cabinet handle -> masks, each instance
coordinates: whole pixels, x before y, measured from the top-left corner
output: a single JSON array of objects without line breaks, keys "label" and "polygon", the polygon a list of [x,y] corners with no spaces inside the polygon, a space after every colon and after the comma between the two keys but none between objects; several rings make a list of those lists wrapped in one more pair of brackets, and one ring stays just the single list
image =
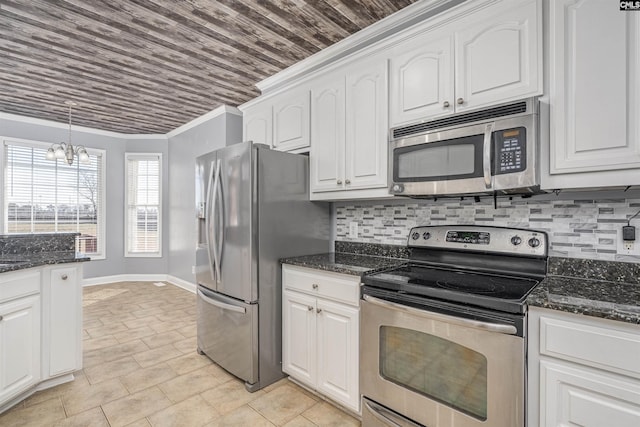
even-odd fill
[{"label": "cabinet handle", "polygon": [[450,103],[448,101],[444,101],[443,104],[443,108],[448,108],[450,107]]},{"label": "cabinet handle", "polygon": [[316,290],[319,288],[319,285],[314,283],[313,285],[312,283],[312,287],[315,291]]},{"label": "cabinet handle", "polygon": [[345,184],[349,185],[351,182],[349,179],[346,179],[345,182]]},{"label": "cabinet handle", "polygon": [[460,105],[462,105],[464,103],[464,99],[462,98],[458,98],[457,100],[457,104]]},{"label": "cabinet handle", "polygon": [[311,306],[309,306],[307,307],[308,311],[312,311],[313,309],[313,307]]},{"label": "cabinet handle", "polygon": [[68,275],[67,274],[63,274],[61,277],[62,280],[66,280],[68,279]]},{"label": "cabinet handle", "polygon": [[341,185],[342,184],[342,180],[338,179],[337,182],[338,185]]},{"label": "cabinet handle", "polygon": [[320,314],[322,311],[322,309],[318,308],[316,309],[316,313]]}]

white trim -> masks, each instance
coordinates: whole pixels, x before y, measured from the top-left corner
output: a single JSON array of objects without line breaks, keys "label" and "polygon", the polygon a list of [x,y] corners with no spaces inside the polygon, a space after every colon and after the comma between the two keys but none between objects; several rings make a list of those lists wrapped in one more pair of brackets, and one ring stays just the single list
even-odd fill
[{"label": "white trim", "polygon": [[167,275],[167,279],[164,281],[166,281],[175,286],[179,287],[188,291],[195,294],[197,289],[197,285],[193,283],[177,277],[171,275]]},{"label": "white trim", "polygon": [[446,10],[459,4],[464,0],[423,0],[412,4],[340,41],[293,65],[259,82],[255,86],[263,93],[289,82],[303,74],[322,67],[359,50],[377,41]]},{"label": "white trim", "polygon": [[195,294],[197,288],[196,284],[174,276],[166,274],[119,274],[121,275],[104,276],[92,278],[85,278],[82,282],[82,286],[85,287],[95,286],[127,281],[156,282],[156,281],[165,282],[188,291]]},{"label": "white trim", "polygon": [[[82,132],[124,139],[163,139],[167,138],[167,134],[126,134],[110,131],[87,127],[79,126],[73,124],[73,132]],[[68,122],[63,123],[50,120],[17,115],[0,112],[0,119],[4,119],[19,122],[64,129],[68,129],[69,125]]]},{"label": "white trim", "polygon": [[[163,250],[162,234],[163,224],[163,162],[162,153],[146,153],[126,152],[124,156],[125,163],[124,168],[125,173],[124,180],[124,249],[124,257],[141,258],[161,258]],[[146,253],[142,252],[129,252],[128,248],[129,226],[128,218],[129,198],[129,172],[128,167],[130,159],[145,160],[156,160],[159,162],[158,205],[158,251]]]},{"label": "white trim", "polygon": [[189,122],[167,133],[165,137],[169,138],[173,137],[218,116],[222,115],[226,113],[242,116],[242,112],[237,108],[225,105],[219,107]]}]

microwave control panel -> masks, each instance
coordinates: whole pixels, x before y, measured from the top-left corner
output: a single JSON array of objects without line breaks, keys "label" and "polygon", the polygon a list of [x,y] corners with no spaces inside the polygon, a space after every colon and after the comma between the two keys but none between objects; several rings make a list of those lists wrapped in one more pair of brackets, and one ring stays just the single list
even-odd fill
[{"label": "microwave control panel", "polygon": [[526,169],[526,130],[523,126],[494,132],[495,162],[495,175],[506,174],[522,171]]}]

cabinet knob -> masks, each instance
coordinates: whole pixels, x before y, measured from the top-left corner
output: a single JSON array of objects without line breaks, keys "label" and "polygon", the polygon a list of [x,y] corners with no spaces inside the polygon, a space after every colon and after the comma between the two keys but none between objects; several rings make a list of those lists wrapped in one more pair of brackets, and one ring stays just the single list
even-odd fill
[{"label": "cabinet knob", "polygon": [[450,107],[450,103],[448,101],[444,101],[443,104],[443,108],[448,108]]},{"label": "cabinet knob", "polygon": [[311,306],[309,306],[307,307],[308,311],[312,311],[313,309],[313,307]]},{"label": "cabinet knob", "polygon": [[318,313],[318,314],[322,312],[322,309],[318,308],[316,309],[316,313]]},{"label": "cabinet knob", "polygon": [[314,283],[313,285],[312,283],[312,288],[315,290],[317,290],[319,286],[319,285]]},{"label": "cabinet knob", "polygon": [[338,185],[341,185],[342,184],[342,180],[338,179],[337,182]]},{"label": "cabinet knob", "polygon": [[349,185],[351,182],[349,179],[346,179],[345,182],[345,184]]},{"label": "cabinet knob", "polygon": [[464,103],[464,99],[462,98],[458,98],[456,102],[457,102],[458,105],[462,105]]},{"label": "cabinet knob", "polygon": [[0,316],[0,321],[4,320],[3,319],[3,317],[1,314]]},{"label": "cabinet knob", "polygon": [[62,276],[61,274],[61,278],[62,280],[66,280],[68,279],[68,275],[67,274],[63,274]]}]

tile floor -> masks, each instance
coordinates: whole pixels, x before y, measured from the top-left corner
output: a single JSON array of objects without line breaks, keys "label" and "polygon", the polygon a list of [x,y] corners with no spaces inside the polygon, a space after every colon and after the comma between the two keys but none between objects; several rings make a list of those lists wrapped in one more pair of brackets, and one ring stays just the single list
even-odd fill
[{"label": "tile floor", "polygon": [[122,282],[84,289],[84,322],[83,335],[84,369],[77,373],[74,381],[38,392],[0,416],[0,426],[155,426],[206,427],[223,426],[360,426],[358,420],[285,379],[255,393],[246,392],[242,383],[205,357],[196,353],[196,322],[194,294],[171,285],[159,287],[150,282]]}]

